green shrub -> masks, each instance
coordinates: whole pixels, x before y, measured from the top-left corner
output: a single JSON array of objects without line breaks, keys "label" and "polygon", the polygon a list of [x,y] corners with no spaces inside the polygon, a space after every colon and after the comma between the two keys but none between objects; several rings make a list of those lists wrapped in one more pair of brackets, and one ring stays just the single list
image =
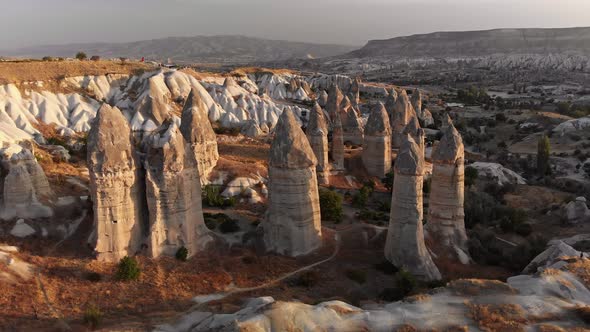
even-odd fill
[{"label": "green shrub", "polygon": [[382,184],[391,192],[393,188],[394,177],[394,173],[392,170],[385,175],[385,178],[381,179]]},{"label": "green shrub", "polygon": [[175,255],[176,259],[182,261],[187,261],[188,257],[188,250],[186,247],[182,246],[177,251]]},{"label": "green shrub", "polygon": [[383,260],[383,261],[379,263],[374,266],[377,270],[382,272],[383,273],[388,275],[392,275],[396,274],[399,270],[397,267],[390,262],[386,260]]},{"label": "green shrub", "polygon": [[297,286],[306,287],[310,288],[319,283],[320,277],[319,273],[313,270],[308,270],[310,271],[306,271],[299,275],[299,277],[294,280],[294,284]]},{"label": "green shrub", "polygon": [[405,296],[406,296],[412,292],[415,288],[417,283],[416,280],[413,275],[405,270],[401,269],[396,275],[395,281],[396,287],[397,288],[401,290],[404,295]]},{"label": "green shrub", "polygon": [[234,197],[226,198],[221,196],[219,186],[207,185],[202,189],[202,201],[204,205],[211,207],[215,207],[226,208],[235,206],[236,202],[236,198]]},{"label": "green shrub", "polygon": [[361,270],[356,270],[350,269],[345,271],[345,274],[347,278],[358,283],[359,284],[363,284],[365,283],[367,278],[366,273],[365,271]]},{"label": "green shrub", "polygon": [[76,53],[75,58],[79,60],[86,60],[87,58],[87,56],[85,52],[80,51]]},{"label": "green shrub", "polygon": [[429,180],[424,180],[423,183],[423,193],[428,194],[430,193],[431,189],[431,178],[427,179]]},{"label": "green shrub", "polygon": [[322,220],[332,221],[338,223],[342,220],[343,213],[342,206],[342,197],[337,193],[330,190],[324,189],[320,189],[319,194],[321,213]]},{"label": "green shrub", "polygon": [[136,259],[131,257],[126,256],[120,260],[116,274],[116,279],[123,281],[127,281],[136,280],[140,277],[140,269],[139,264]]},{"label": "green shrub", "polygon": [[87,274],[86,275],[86,280],[93,282],[97,282],[101,281],[102,278],[100,274],[95,272],[91,272]]},{"label": "green shrub", "polygon": [[517,234],[521,236],[526,237],[531,234],[533,230],[531,224],[527,223],[522,223],[515,226],[515,230],[514,230]]},{"label": "green shrub", "polygon": [[364,185],[359,191],[359,192],[354,195],[352,201],[352,205],[355,207],[360,208],[364,207],[367,203],[373,191],[369,186]]},{"label": "green shrub", "polygon": [[102,313],[99,308],[93,305],[89,306],[85,310],[83,318],[84,323],[92,329],[96,329],[99,325],[102,319],[103,314]]},{"label": "green shrub", "polygon": [[240,227],[237,221],[233,219],[229,219],[222,222],[219,227],[220,231],[225,234],[226,233],[232,233],[236,232],[240,230]]}]

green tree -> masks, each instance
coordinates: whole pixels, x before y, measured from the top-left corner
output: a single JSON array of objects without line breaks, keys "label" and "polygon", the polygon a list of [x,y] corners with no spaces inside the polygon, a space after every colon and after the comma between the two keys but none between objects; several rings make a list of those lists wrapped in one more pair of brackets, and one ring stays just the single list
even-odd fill
[{"label": "green tree", "polygon": [[85,52],[79,51],[81,52],[76,53],[75,58],[79,60],[86,60],[87,58],[87,54]]},{"label": "green tree", "polygon": [[538,141],[537,165],[537,171],[540,176],[544,176],[550,174],[551,170],[550,169],[549,159],[550,155],[550,143],[549,138],[544,134]]},{"label": "green tree", "polygon": [[386,188],[391,192],[393,188],[394,177],[394,173],[393,171],[389,171],[381,181]]},{"label": "green tree", "polygon": [[468,187],[470,187],[475,184],[476,179],[477,181],[478,175],[478,171],[476,168],[469,166],[465,168],[465,185]]},{"label": "green tree", "polygon": [[123,281],[127,281],[136,280],[139,278],[141,272],[140,269],[139,264],[135,258],[126,256],[120,260],[117,270],[116,275],[116,279]]},{"label": "green tree", "polygon": [[340,222],[342,218],[343,212],[342,207],[342,203],[343,199],[339,194],[333,191],[325,189],[320,189],[319,194],[321,214],[322,219],[327,221]]}]

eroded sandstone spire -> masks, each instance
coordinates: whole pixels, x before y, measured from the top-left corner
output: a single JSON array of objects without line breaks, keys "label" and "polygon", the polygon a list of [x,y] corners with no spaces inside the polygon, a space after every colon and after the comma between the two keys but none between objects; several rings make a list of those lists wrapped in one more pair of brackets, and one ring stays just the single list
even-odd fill
[{"label": "eroded sandstone spire", "polygon": [[464,146],[460,135],[447,115],[447,123],[442,127],[443,135],[432,156],[433,167],[432,182],[429,205],[428,231],[437,243],[449,249],[450,253],[456,253],[459,248],[465,255],[468,251],[467,244],[467,237],[464,222]]},{"label": "eroded sandstone spire", "polygon": [[349,107],[342,113],[344,122],[343,125],[343,138],[344,142],[356,145],[363,145],[364,133],[363,127],[356,111],[353,107]]},{"label": "eroded sandstone spire", "polygon": [[306,134],[312,149],[317,159],[317,169],[318,179],[321,184],[329,184],[329,175],[330,169],[328,139],[328,128],[323,111],[320,106],[316,103],[310,113],[309,122],[307,128]]},{"label": "eroded sandstone spire", "polygon": [[376,109],[372,111],[366,125],[362,157],[363,163],[369,175],[384,178],[387,173],[391,170],[392,159],[391,152],[391,130],[388,115],[383,104],[379,104]]},{"label": "eroded sandstone spire", "polygon": [[335,114],[342,112],[342,105],[344,97],[341,91],[335,83],[329,90],[328,97],[326,105],[326,110],[328,113],[331,122],[335,122]]},{"label": "eroded sandstone spire", "polygon": [[400,147],[404,136],[403,132],[406,126],[414,116],[416,118],[416,114],[411,104],[408,96],[405,90],[402,90],[399,94],[393,109],[392,116],[393,120],[392,127],[392,147],[395,149]]},{"label": "eroded sandstone spire", "polygon": [[267,250],[290,256],[297,256],[307,254],[321,246],[321,221],[316,170],[317,160],[308,141],[290,109],[286,109],[281,116],[275,130],[275,136],[270,149],[269,172],[269,206],[266,220],[263,226],[264,230],[264,242]]},{"label": "eroded sandstone spire", "polygon": [[421,280],[440,280],[441,276],[428,251],[424,242],[424,238],[422,222],[423,216],[423,187],[424,159],[419,147],[410,135],[405,135],[394,168],[395,173],[389,226],[385,249],[385,257],[396,266],[405,269]]},{"label": "eroded sandstone spire", "polygon": [[198,94],[193,89],[187,98],[182,113],[180,130],[185,138],[189,143],[192,149],[196,161],[199,174],[201,179],[201,183],[204,183],[210,173],[216,165],[219,158],[216,135],[208,118],[206,107],[203,103]]},{"label": "eroded sandstone spire", "polygon": [[357,107],[360,103],[360,78],[356,77],[352,82],[348,95],[353,107]]},{"label": "eroded sandstone spire", "polygon": [[332,136],[331,153],[333,164],[335,170],[344,170],[344,141],[343,130],[340,112],[336,112],[332,120]]},{"label": "eroded sandstone spire", "polygon": [[421,151],[422,151],[422,155],[424,155],[425,149],[425,135],[424,131],[420,126],[418,119],[416,117],[412,117],[403,132],[404,135],[409,134],[414,140],[418,145]]},{"label": "eroded sandstone spire", "polygon": [[417,115],[417,116],[424,125],[427,126],[434,124],[434,120],[429,110],[423,107],[423,97],[422,93],[420,89],[414,89],[411,100],[412,105]]},{"label": "eroded sandstone spire", "polygon": [[138,160],[134,145],[131,131],[125,118],[119,110],[104,103],[98,111],[88,135],[88,155],[87,159],[90,177],[90,190],[93,203],[94,219],[94,232],[90,239],[99,260],[116,261],[125,256],[134,254],[139,251],[142,243],[142,235],[141,226],[144,218],[141,212],[141,190],[140,177],[138,173]]},{"label": "eroded sandstone spire", "polygon": [[173,256],[182,247],[188,248],[189,256],[201,250],[210,241],[209,232],[204,223],[201,199],[201,187],[197,164],[191,147],[184,139],[177,125],[172,121],[167,121],[159,129],[146,139],[147,150],[144,163],[146,171],[146,194],[149,213],[149,227],[147,243],[147,251],[151,257],[157,257],[161,255]]},{"label": "eroded sandstone spire", "polygon": [[393,116],[396,103],[398,96],[397,92],[392,88],[387,96],[386,100],[384,105],[388,114],[391,127],[392,125],[393,127],[393,120],[394,120]]}]

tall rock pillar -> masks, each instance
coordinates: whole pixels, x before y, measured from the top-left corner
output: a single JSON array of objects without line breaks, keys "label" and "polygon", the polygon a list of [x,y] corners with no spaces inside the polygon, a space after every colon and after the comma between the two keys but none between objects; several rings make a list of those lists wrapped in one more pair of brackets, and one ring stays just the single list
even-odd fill
[{"label": "tall rock pillar", "polygon": [[197,168],[201,179],[201,183],[205,183],[208,176],[216,165],[219,158],[218,148],[216,139],[216,135],[212,127],[208,117],[207,109],[197,92],[193,89],[188,96],[183,109],[181,117],[181,124],[180,129],[185,139],[190,145],[197,163]]},{"label": "tall rock pillar", "polygon": [[310,113],[309,122],[306,130],[306,134],[317,161],[317,169],[318,179],[321,184],[329,184],[330,164],[329,160],[328,133],[328,127],[321,107],[316,103]]},{"label": "tall rock pillar", "polygon": [[171,121],[166,121],[159,129],[146,139],[147,151],[144,163],[146,171],[146,188],[147,204],[149,212],[148,252],[151,257],[157,257],[161,255],[173,256],[179,248],[185,247],[191,255],[203,249],[210,239],[209,232],[204,223],[201,198],[201,187],[197,164],[191,147],[184,139],[177,125]]},{"label": "tall rock pillar", "polygon": [[389,122],[388,115],[383,104],[379,104],[377,108],[370,115],[365,130],[365,134],[362,157],[363,163],[369,174],[383,179],[387,173],[391,170],[392,161],[391,146],[391,128]]},{"label": "tall rock pillar", "polygon": [[467,238],[464,221],[464,146],[460,135],[447,115],[447,122],[443,129],[443,135],[437,147],[432,156],[433,167],[432,182],[429,204],[429,216],[427,226],[429,233],[437,243],[455,252],[460,248],[464,253],[468,253]]},{"label": "tall rock pillar", "polygon": [[403,140],[394,168],[395,173],[389,227],[386,241],[385,252],[386,258],[397,267],[403,268],[422,280],[440,280],[441,276],[428,251],[424,242],[424,238],[422,222],[423,216],[423,185],[424,159],[417,144],[410,136],[406,135]]},{"label": "tall rock pillar", "polygon": [[391,116],[393,120],[391,124],[392,128],[392,147],[396,149],[400,148],[404,137],[403,131],[412,118],[417,116],[414,110],[407,94],[405,90],[402,90],[399,94],[396,100]]},{"label": "tall rock pillar", "polygon": [[133,142],[132,133],[125,118],[119,109],[103,104],[98,111],[88,135],[88,153],[87,158],[90,177],[90,190],[93,203],[94,219],[94,232],[91,238],[91,243],[94,247],[99,260],[116,261],[127,255],[133,255],[140,250],[142,242],[142,223],[144,218],[141,212],[141,205],[142,199],[140,179],[138,168],[139,164]]},{"label": "tall rock pillar", "polygon": [[290,256],[297,256],[307,254],[321,246],[321,221],[318,188],[316,173],[317,160],[308,141],[291,111],[286,109],[281,116],[277,125],[274,138],[270,149],[269,172],[269,206],[266,220],[263,225],[264,231],[264,242],[267,250]]}]

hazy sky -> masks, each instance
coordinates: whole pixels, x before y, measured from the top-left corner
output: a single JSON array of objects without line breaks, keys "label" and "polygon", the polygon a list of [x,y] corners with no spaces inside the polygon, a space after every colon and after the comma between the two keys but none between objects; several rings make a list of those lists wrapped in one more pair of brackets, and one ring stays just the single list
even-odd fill
[{"label": "hazy sky", "polygon": [[368,40],[445,30],[468,30],[510,27],[557,27],[590,26],[590,0],[0,0],[0,49],[10,49],[26,46],[100,41],[111,42],[131,41],[173,36],[235,34],[276,39],[357,45],[362,45]]}]

